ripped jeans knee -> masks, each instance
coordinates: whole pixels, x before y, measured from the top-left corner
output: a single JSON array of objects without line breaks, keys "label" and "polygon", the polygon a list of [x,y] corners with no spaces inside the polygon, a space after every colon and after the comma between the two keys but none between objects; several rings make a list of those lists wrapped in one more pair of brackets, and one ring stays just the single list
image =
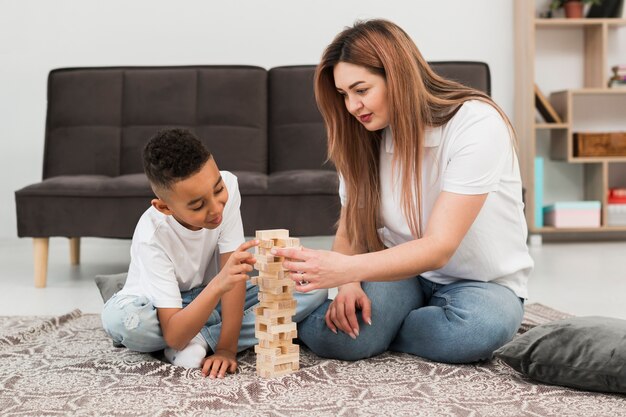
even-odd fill
[{"label": "ripped jeans knee", "polygon": [[101,318],[104,330],[111,338],[115,346],[124,346],[132,350],[140,352],[152,352],[166,348],[157,314],[156,309],[145,296],[136,296],[115,294],[104,306]]}]

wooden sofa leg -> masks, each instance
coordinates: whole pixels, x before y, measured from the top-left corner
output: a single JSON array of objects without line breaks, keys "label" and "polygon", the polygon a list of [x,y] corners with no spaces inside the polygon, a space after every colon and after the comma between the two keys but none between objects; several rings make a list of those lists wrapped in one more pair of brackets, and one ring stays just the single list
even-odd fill
[{"label": "wooden sofa leg", "polygon": [[47,274],[48,258],[49,238],[33,238],[34,248],[34,283],[36,288],[42,288],[46,287]]},{"label": "wooden sofa leg", "polygon": [[70,261],[71,265],[78,265],[80,262],[80,237],[71,237],[73,238],[69,238],[70,246]]}]

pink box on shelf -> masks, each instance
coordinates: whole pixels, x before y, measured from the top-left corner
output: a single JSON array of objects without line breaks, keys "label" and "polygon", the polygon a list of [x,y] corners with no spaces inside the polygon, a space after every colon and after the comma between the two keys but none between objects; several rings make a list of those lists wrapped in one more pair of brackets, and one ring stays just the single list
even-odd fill
[{"label": "pink box on shelf", "polygon": [[600,201],[579,201],[575,202],[558,202],[549,206],[544,207],[544,225],[560,228],[595,227],[600,227],[600,221],[601,205]]}]

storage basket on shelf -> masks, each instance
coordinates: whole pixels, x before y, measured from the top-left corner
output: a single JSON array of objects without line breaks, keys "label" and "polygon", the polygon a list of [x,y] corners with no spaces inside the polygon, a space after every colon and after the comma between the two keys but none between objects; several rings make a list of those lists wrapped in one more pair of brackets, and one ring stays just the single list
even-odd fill
[{"label": "storage basket on shelf", "polygon": [[626,156],[626,132],[578,132],[574,134],[574,147],[576,156]]}]

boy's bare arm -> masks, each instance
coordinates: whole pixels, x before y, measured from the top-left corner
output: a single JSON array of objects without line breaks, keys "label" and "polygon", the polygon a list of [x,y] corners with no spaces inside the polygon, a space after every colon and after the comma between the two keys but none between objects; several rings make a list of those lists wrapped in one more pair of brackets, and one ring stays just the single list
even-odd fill
[{"label": "boy's bare arm", "polygon": [[[186,308],[158,308],[157,312],[164,338],[168,346],[178,350],[182,350],[201,329],[219,302],[223,297],[230,299],[228,293],[235,288],[243,288],[244,293],[241,297],[241,309],[243,313],[243,300],[245,296],[245,281],[249,278],[247,273],[251,271],[255,261],[254,256],[245,250],[257,245],[259,241],[253,240],[241,245],[236,251],[222,255],[221,261],[224,255],[228,255],[220,272]],[[235,353],[238,339],[235,339]],[[241,317],[238,325],[241,326]],[[224,310],[222,316],[226,315]],[[237,337],[240,330],[237,330]]]},{"label": "boy's bare arm", "polygon": [[[237,346],[242,323],[244,305],[246,293],[246,282],[240,282],[233,289],[222,296],[222,305],[221,309],[222,323],[222,327],[219,340],[215,351],[226,350],[235,354],[237,353]],[[226,265],[232,253],[221,254],[220,260],[221,269]]]}]

